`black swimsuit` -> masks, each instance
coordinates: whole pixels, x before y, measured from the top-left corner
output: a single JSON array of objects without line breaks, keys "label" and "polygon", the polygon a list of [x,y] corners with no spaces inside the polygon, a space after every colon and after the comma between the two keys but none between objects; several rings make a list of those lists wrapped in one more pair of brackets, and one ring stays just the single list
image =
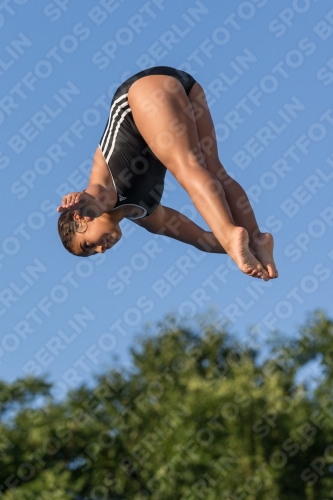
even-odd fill
[{"label": "black swimsuit", "polygon": [[196,81],[188,73],[169,67],[155,67],[140,72],[126,80],[116,91],[111,103],[110,115],[100,143],[100,147],[109,169],[117,195],[117,201],[114,209],[124,205],[132,205],[143,210],[143,214],[131,218],[132,220],[147,217],[153,213],[159,205],[163,192],[166,167],[158,160],[141,135],[134,122],[131,110],[128,101],[128,91],[132,84],[140,78],[150,75],[166,75],[176,78],[183,86],[188,95]]}]

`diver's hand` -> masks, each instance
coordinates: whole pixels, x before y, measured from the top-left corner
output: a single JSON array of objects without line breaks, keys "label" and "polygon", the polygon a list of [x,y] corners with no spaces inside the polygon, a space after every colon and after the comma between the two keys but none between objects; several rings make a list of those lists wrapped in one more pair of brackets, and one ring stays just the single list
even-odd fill
[{"label": "diver's hand", "polygon": [[66,195],[62,198],[62,204],[57,209],[58,212],[62,212],[72,210],[79,210],[80,214],[86,216],[98,217],[104,213],[105,209],[105,204],[97,199],[93,196],[83,191],[79,192],[73,192]]}]

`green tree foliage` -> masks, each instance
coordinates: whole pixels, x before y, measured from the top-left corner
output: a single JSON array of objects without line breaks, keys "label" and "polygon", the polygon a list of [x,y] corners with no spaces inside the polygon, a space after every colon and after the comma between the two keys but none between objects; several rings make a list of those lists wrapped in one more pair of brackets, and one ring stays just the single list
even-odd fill
[{"label": "green tree foliage", "polygon": [[[128,371],[114,369],[98,377],[93,389],[84,385],[68,393],[65,400],[55,401],[49,384],[37,379],[20,380],[13,384],[1,383],[0,495],[3,500],[225,500],[333,500],[333,323],[321,313],[315,313],[291,341],[275,334],[277,340],[268,344],[270,355],[260,362],[260,351],[240,344],[226,331],[208,322],[191,328],[179,325],[170,317],[140,337],[136,348],[132,350],[132,366]],[[298,381],[298,376],[311,362],[320,363],[322,373],[311,386]]]}]

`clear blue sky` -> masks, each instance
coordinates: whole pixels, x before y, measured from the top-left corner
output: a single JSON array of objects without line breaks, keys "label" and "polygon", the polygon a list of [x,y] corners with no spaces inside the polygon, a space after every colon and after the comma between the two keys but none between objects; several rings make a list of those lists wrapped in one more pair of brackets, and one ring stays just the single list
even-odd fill
[{"label": "clear blue sky", "polygon": [[[212,319],[229,326],[242,342],[261,342],[276,329],[291,335],[313,309],[322,308],[332,316],[333,250],[332,230],[333,224],[333,97],[333,11],[326,2],[311,0],[252,1],[227,3],[187,0],[180,2],[153,1],[139,2],[105,0],[80,2],[57,0],[37,6],[30,0],[20,5],[11,0],[0,9],[1,48],[0,53],[1,94],[0,99],[0,163],[2,211],[0,261],[1,269],[0,310],[1,324],[0,377],[11,381],[30,372],[46,376],[57,383],[59,394],[70,386],[91,379],[92,374],[113,363],[129,363],[128,350],[145,324],[158,321],[171,312],[182,319],[213,309]],[[56,210],[62,191],[84,189],[91,160],[105,126],[108,105],[119,82],[147,66],[169,65],[190,71],[206,91],[219,140],[220,157],[227,170],[243,185],[251,198],[260,226],[273,232],[276,242],[275,254],[281,278],[267,284],[243,276],[226,256],[208,255],[174,241],[155,237],[127,220],[123,225],[124,240],[102,257],[81,260],[65,252],[58,238]],[[203,226],[187,195],[170,175],[162,203],[181,210]]]}]

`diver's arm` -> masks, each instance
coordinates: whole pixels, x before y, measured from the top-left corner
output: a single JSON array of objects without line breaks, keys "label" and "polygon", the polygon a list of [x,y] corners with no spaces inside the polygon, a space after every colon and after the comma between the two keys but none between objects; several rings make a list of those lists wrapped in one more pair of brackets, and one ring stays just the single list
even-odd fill
[{"label": "diver's arm", "polygon": [[212,232],[206,231],[192,221],[184,215],[175,210],[165,206],[159,205],[158,207],[152,215],[146,218],[135,221],[139,225],[150,232],[170,237],[193,246],[199,250],[211,253],[226,253],[225,251]]},{"label": "diver's arm", "polygon": [[117,196],[115,188],[112,182],[111,176],[101,151],[98,147],[95,153],[93,164],[89,179],[87,188],[85,190],[78,192],[72,192],[63,197],[61,206],[58,207],[58,212],[62,212],[68,210],[79,210],[80,214],[95,217],[97,217],[110,210],[115,206],[117,200]]},{"label": "diver's arm", "polygon": [[88,183],[88,185],[85,191],[87,193],[94,197],[97,201],[101,203],[101,207],[103,207],[103,212],[107,212],[113,208],[117,201],[117,194],[111,176],[110,172],[100,148],[98,147],[94,155],[93,164]]},{"label": "diver's arm", "polygon": [[85,191],[79,192],[73,192],[69,193],[62,198],[61,205],[57,209],[58,212],[62,212],[72,210],[77,210],[80,215],[94,217],[98,217],[105,212],[105,205],[104,203]]}]

